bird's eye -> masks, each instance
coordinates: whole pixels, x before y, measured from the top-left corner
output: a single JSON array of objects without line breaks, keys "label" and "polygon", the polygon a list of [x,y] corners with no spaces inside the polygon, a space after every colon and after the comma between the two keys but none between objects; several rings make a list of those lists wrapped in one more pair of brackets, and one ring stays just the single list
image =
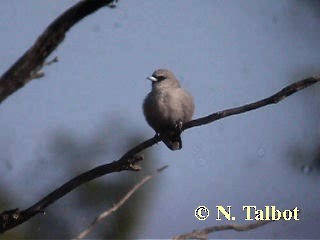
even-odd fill
[{"label": "bird's eye", "polygon": [[161,81],[165,79],[165,77],[163,76],[158,76],[157,79],[159,81]]}]

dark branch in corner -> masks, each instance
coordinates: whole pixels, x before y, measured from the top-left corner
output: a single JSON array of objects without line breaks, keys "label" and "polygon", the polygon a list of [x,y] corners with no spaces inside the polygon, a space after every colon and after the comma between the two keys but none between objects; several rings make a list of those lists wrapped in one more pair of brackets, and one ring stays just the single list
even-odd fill
[{"label": "dark branch in corner", "polygon": [[[149,139],[134,147],[124,154],[119,160],[103,165],[97,167],[91,170],[81,174],[72,179],[60,187],[26,210],[21,211],[16,209],[5,211],[0,214],[0,232],[2,233],[26,221],[38,213],[43,213],[45,208],[79,186],[98,177],[114,172],[119,172],[125,170],[137,171],[141,168],[135,164],[144,159],[136,155],[145,149],[146,149],[161,141],[161,137],[157,135]],[[205,117],[193,120],[184,124],[183,129],[185,130],[197,126],[204,125],[229,116],[246,112],[271,104],[275,104],[294,93],[307,87],[319,81],[320,81],[320,77],[311,77],[292,84],[284,88],[275,94],[262,100],[235,108],[228,109],[214,113]]]},{"label": "dark branch in corner", "polygon": [[84,0],[71,7],[50,24],[42,34],[41,34],[32,47],[31,47],[0,77],[0,103],[14,92],[22,87],[31,80],[37,78],[41,77],[41,73],[39,76],[35,75],[42,67],[46,58],[52,53],[63,40],[67,31],[78,22],[100,8],[108,5],[112,8],[114,8],[115,4],[114,0]]}]

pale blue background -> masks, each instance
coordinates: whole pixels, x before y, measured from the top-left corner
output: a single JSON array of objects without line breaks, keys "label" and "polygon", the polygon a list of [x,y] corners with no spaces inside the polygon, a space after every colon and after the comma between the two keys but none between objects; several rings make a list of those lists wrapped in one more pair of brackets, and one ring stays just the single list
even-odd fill
[{"label": "pale blue background", "polygon": [[[173,70],[184,86],[193,94],[196,106],[195,118],[226,108],[237,106],[269,96],[292,82],[320,73],[320,3],[316,1],[243,0],[239,1],[193,0],[158,1],[152,0],[127,1],[122,0],[115,9],[103,8],[82,21],[68,32],[65,40],[52,55],[59,57],[59,62],[44,69],[46,77],[33,81],[11,96],[0,105],[0,160],[1,188],[19,198],[12,207],[27,207],[49,191],[75,175],[62,173],[57,163],[46,161],[46,150],[50,137],[62,129],[71,132],[80,138],[89,138],[107,118],[115,121],[119,118],[127,127],[119,129],[117,125],[103,131],[102,136],[116,136],[117,141],[109,145],[114,149],[132,135],[143,134],[144,138],[152,137],[154,132],[145,122],[141,109],[142,101],[150,89],[150,84],[145,78],[157,68],[164,67]],[[216,205],[232,205],[240,223],[244,216],[241,209],[243,205],[275,205],[281,209],[291,209],[297,206],[301,210],[300,221],[277,222],[248,232],[225,231],[209,235],[213,238],[316,238],[320,236],[319,180],[320,86],[316,85],[302,91],[275,105],[240,115],[234,116],[202,127],[190,129],[183,134],[183,151],[171,152],[162,143],[153,147],[156,158],[145,159],[153,162],[153,169],[169,164],[170,168],[155,180],[158,188],[148,190],[147,205],[142,206],[141,220],[132,234],[136,238],[167,238],[202,227],[229,223],[215,221],[214,215],[201,222],[194,218],[194,209],[199,205],[205,205],[213,211]],[[50,22],[77,1],[22,0],[2,0],[0,4],[0,69],[2,73],[31,45]],[[85,227],[99,211],[74,223],[73,236]],[[107,159],[90,162],[89,166],[93,167],[117,159],[123,151],[112,152]],[[64,204],[73,205],[66,197]],[[143,178],[146,172],[137,173]],[[108,176],[103,178],[108,185]]]}]

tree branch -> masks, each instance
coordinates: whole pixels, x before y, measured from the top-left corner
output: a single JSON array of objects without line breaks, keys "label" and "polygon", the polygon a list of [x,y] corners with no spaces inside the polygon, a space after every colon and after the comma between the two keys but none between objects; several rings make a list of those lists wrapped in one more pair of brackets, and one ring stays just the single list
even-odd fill
[{"label": "tree branch", "polygon": [[66,11],[53,21],[39,37],[33,45],[0,77],[0,103],[14,92],[22,87],[32,79],[41,77],[40,75],[35,77],[34,73],[41,69],[45,60],[57,47],[63,40],[67,31],[74,25],[85,17],[102,7],[111,4],[110,7],[114,8],[114,0],[83,0],[73,6]]},{"label": "tree branch", "polygon": [[320,76],[316,76],[314,77],[310,77],[300,81],[294,83],[284,88],[270,97],[263,99],[259,101],[244,105],[239,107],[223,110],[198,119],[192,120],[183,125],[182,131],[189,128],[204,125],[212,122],[229,116],[238,114],[257,109],[265,106],[271,104],[275,104],[298,91],[303,89],[319,81],[320,81]]},{"label": "tree branch", "polygon": [[135,185],[134,185],[128,193],[119,201],[111,208],[97,216],[88,227],[79,234],[75,239],[82,239],[92,232],[93,228],[100,222],[107,217],[112,213],[118,210],[132,195],[146,183],[168,167],[167,165],[163,167],[159,169],[158,169],[156,173],[152,175],[149,175],[145,177]]},{"label": "tree branch", "polygon": [[246,231],[254,229],[266,224],[267,224],[273,221],[271,220],[267,221],[257,221],[253,223],[245,225],[232,224],[228,225],[215,226],[207,227],[203,229],[199,230],[195,230],[189,233],[180,235],[174,237],[172,238],[176,240],[185,239],[208,239],[208,234],[213,232],[229,230],[242,231]]},{"label": "tree branch", "polygon": [[[119,172],[125,170],[137,171],[141,169],[135,164],[144,159],[136,154],[140,153],[143,150],[152,146],[162,140],[161,136],[155,135],[155,136],[137,145],[124,154],[119,160],[103,165],[97,167],[91,170],[81,174],[72,179],[60,187],[26,210],[21,211],[18,209],[14,209],[2,212],[0,215],[0,234],[26,221],[38,213],[43,213],[45,208],[79,186],[87,182],[104,175],[114,172]],[[276,103],[296,92],[317,82],[320,81],[320,77],[311,77],[292,84],[288,86],[271,96],[262,100],[235,108],[228,109],[214,113],[205,117],[199,118],[186,123],[183,125],[183,129],[186,129],[210,123],[223,118],[233,115],[238,114],[259,108],[267,105]]]}]

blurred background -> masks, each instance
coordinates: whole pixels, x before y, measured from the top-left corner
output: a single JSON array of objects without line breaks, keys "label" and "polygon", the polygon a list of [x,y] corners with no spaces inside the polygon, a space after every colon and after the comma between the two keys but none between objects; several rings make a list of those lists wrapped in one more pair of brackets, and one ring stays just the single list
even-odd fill
[{"label": "blurred background", "polygon": [[[308,0],[260,0],[221,1],[213,0],[145,0],[129,1],[121,0],[115,9],[103,8],[83,20],[68,32],[65,40],[48,60],[56,56],[60,61],[45,68],[45,77],[31,82],[3,102],[0,107],[0,211],[18,207],[22,209],[28,207],[71,178],[82,172],[117,159],[129,148],[155,134],[144,120],[141,107],[144,98],[151,88],[149,80],[144,79],[159,67],[171,69],[180,80],[182,85],[193,94],[196,106],[195,118],[223,109],[242,105],[271,95],[290,83],[320,73],[320,2]],[[238,223],[245,223],[242,205],[255,205],[261,208],[266,205],[274,205],[281,209],[300,208],[300,221],[278,221],[248,232],[225,231],[211,234],[210,238],[316,238],[320,236],[319,182],[320,178],[320,88],[319,83],[291,96],[278,104],[224,119],[209,125],[191,129],[183,133],[183,147],[182,151],[170,152],[162,142],[144,152],[145,161],[140,163],[144,171],[115,173],[100,178],[78,188],[47,208],[46,215],[39,215],[3,235],[4,239],[25,238],[71,238],[77,236],[97,215],[111,207],[137,182],[166,163],[170,167],[142,188],[119,210],[100,224],[88,238],[167,238],[203,227],[231,223],[225,220],[216,221],[214,215],[215,205],[231,206]],[[54,1],[48,0],[2,0],[0,4],[0,72],[4,73],[33,43],[46,27],[60,14],[77,2],[73,0]],[[198,221],[194,216],[194,209],[200,205],[206,205],[211,211],[211,216],[205,221]]]}]

